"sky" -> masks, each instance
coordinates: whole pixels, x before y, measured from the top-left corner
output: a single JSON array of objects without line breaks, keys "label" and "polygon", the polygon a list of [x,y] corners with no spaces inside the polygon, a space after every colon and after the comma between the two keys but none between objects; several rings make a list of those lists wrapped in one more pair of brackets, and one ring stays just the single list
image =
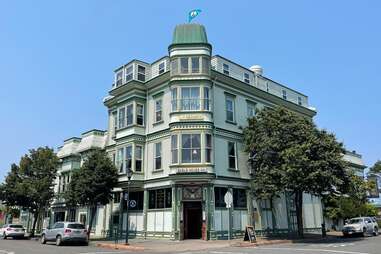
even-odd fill
[{"label": "sky", "polygon": [[213,53],[221,55],[247,67],[258,64],[264,67],[264,75],[309,96],[309,104],[317,109],[315,120],[318,126],[335,133],[338,139],[344,143],[346,148],[362,154],[366,165],[371,166],[377,159],[381,159],[381,74],[381,1],[338,1],[323,0],[317,1],[274,1],[270,0],[200,1],[181,0],[171,1],[102,1],[92,0],[38,1],[0,0],[0,181],[6,175],[12,163],[18,163],[21,156],[30,149],[45,146],[56,148],[66,139],[92,129],[107,129],[107,111],[102,101],[111,87],[114,69],[135,58],[151,62],[167,54],[167,48],[170,43],[175,25],[187,22],[188,12],[193,9],[201,9],[202,13],[193,21],[205,25],[209,41],[213,46]]}]

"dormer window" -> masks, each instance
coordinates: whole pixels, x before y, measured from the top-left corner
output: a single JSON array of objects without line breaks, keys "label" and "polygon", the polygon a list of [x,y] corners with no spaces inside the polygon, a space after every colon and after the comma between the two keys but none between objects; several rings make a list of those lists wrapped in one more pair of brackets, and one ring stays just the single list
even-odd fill
[{"label": "dormer window", "polygon": [[250,78],[248,73],[244,73],[244,82],[250,84]]},{"label": "dormer window", "polygon": [[282,95],[283,99],[287,100],[287,91],[286,90],[282,90]]},{"label": "dormer window", "polygon": [[302,98],[300,97],[298,97],[298,105],[302,105]]},{"label": "dormer window", "polygon": [[138,77],[137,77],[139,81],[145,82],[145,74],[146,68],[144,66],[138,65]]},{"label": "dormer window", "polygon": [[231,74],[230,73],[229,69],[229,65],[228,65],[224,63],[223,66],[223,73],[227,75]]},{"label": "dormer window", "polygon": [[126,82],[127,82],[133,79],[133,66],[131,66],[133,65],[129,66],[126,68],[125,77]]},{"label": "dormer window", "polygon": [[161,62],[159,65],[159,74],[161,74],[165,72],[165,62]]},{"label": "dormer window", "polygon": [[118,72],[117,71],[116,78],[116,87],[117,87],[123,84],[123,72],[122,70]]}]

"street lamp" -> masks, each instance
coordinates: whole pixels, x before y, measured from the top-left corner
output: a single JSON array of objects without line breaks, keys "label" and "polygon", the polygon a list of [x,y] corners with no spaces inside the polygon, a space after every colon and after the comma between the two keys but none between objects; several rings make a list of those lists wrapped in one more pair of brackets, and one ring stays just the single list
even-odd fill
[{"label": "street lamp", "polygon": [[126,236],[125,245],[129,245],[128,241],[129,239],[129,193],[130,183],[133,172],[130,167],[128,170],[127,168],[127,179],[128,177],[127,186],[127,214],[126,223],[127,221],[126,230]]}]

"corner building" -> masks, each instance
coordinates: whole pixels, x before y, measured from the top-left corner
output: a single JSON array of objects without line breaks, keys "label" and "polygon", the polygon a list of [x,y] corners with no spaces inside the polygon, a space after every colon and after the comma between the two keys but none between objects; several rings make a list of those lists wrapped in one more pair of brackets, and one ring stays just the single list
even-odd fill
[{"label": "corner building", "polygon": [[[126,234],[126,205],[123,196],[127,189],[128,183],[126,172],[129,168],[134,172],[130,184],[130,190],[129,225],[131,237],[161,237],[181,240],[194,238],[211,239],[226,239],[230,224],[232,237],[242,237],[246,225],[254,225],[258,234],[274,234],[296,232],[295,208],[290,196],[286,193],[274,201],[256,201],[249,190],[251,176],[247,164],[248,156],[243,150],[242,137],[242,127],[246,126],[248,117],[254,116],[256,109],[281,105],[304,116],[312,118],[316,113],[313,108],[309,108],[307,96],[286,87],[264,76],[261,66],[244,67],[218,55],[212,57],[212,45],[208,42],[205,27],[197,24],[176,25],[172,42],[168,48],[168,55],[150,64],[139,60],[133,60],[115,70],[115,80],[108,95],[104,100],[104,105],[108,108],[109,120],[104,147],[114,162],[119,171],[119,185],[114,191],[114,200],[108,205],[101,208],[97,219],[95,231],[112,237],[117,227],[122,229],[121,236]],[[322,222],[322,211],[320,199],[306,194],[304,200],[304,224],[307,230],[319,230]],[[233,208],[229,211],[224,204],[224,195],[229,189],[233,195]]]}]

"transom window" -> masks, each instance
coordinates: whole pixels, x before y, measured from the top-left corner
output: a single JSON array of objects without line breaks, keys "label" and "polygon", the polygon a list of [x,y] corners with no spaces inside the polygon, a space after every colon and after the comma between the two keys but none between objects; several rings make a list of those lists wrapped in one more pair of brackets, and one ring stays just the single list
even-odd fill
[{"label": "transom window", "polygon": [[237,167],[236,164],[236,146],[235,142],[228,142],[228,165],[229,169],[234,169],[235,171]]},{"label": "transom window", "polygon": [[182,154],[182,163],[200,163],[201,161],[201,149],[200,134],[182,134],[182,148],[181,146]]}]

